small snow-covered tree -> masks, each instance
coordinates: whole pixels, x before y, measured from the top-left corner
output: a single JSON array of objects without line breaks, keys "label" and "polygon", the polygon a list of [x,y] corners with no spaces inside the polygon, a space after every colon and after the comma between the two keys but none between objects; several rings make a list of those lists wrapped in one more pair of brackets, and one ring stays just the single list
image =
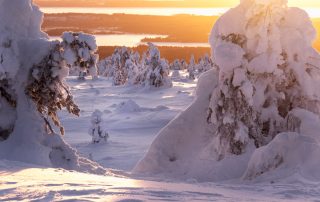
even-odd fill
[{"label": "small snow-covered tree", "polygon": [[140,62],[140,56],[139,52],[136,52],[132,54],[131,57],[131,58],[133,62],[136,66],[139,66]]},{"label": "small snow-covered tree", "polygon": [[179,59],[175,59],[170,65],[170,69],[175,70],[181,70],[182,68],[182,67],[181,63]]},{"label": "small snow-covered tree", "polygon": [[104,130],[101,126],[102,118],[102,112],[98,110],[97,110],[93,112],[91,116],[91,124],[92,124],[89,130],[89,134],[92,138],[92,143],[100,143],[103,139],[103,141],[107,142],[108,137],[109,139],[109,134],[105,131]]},{"label": "small snow-covered tree", "polygon": [[105,77],[113,77],[112,61],[112,57],[110,56],[102,60],[97,63],[98,73],[98,75]]},{"label": "small snow-covered tree", "polygon": [[189,74],[188,76],[190,78],[188,79],[195,80],[195,73],[196,67],[194,55],[192,55],[190,59],[190,61],[187,69]]},{"label": "small snow-covered tree", "polygon": [[143,85],[148,86],[160,87],[163,86],[172,86],[172,83],[169,77],[169,66],[166,60],[160,58],[160,52],[156,46],[151,43],[149,43],[149,48],[145,59],[144,66],[145,70],[141,73],[144,76],[140,76],[140,82],[141,80]]},{"label": "small snow-covered tree", "polygon": [[112,56],[113,70],[113,84],[117,86],[119,85],[123,85],[127,82],[128,76],[128,71],[126,68],[126,63],[129,58],[130,60],[130,58],[132,54],[132,50],[131,50],[126,47],[122,47],[120,48],[116,48]]},{"label": "small snow-covered tree", "polygon": [[201,74],[213,68],[213,64],[212,60],[208,54],[205,54],[204,56],[200,58],[199,64],[197,66],[198,73]]},{"label": "small snow-covered tree", "polygon": [[188,67],[188,62],[187,64],[186,60],[182,59],[181,62],[181,69],[179,70],[186,70]]},{"label": "small snow-covered tree", "polygon": [[62,36],[63,41],[62,42],[63,50],[64,48],[63,56],[69,66],[70,66],[72,74],[77,74],[81,80],[84,80],[86,75],[89,75],[93,77],[97,77],[97,67],[98,57],[100,57],[96,54],[97,48],[96,41],[94,36],[80,32],[78,33],[68,32],[64,32]]},{"label": "small snow-covered tree", "polygon": [[319,56],[312,47],[312,42],[315,38],[315,30],[306,13],[298,8],[287,8],[287,0],[269,0],[265,1],[253,0],[242,0],[240,5],[221,17],[216,24],[211,35],[212,54],[216,65],[219,71],[219,85],[212,93],[208,119],[209,126],[215,134],[215,149],[219,154],[219,158],[223,158],[228,153],[241,155],[249,145],[260,147],[270,142],[278,133],[299,129],[299,120],[291,116],[291,111],[296,108],[301,108],[319,114],[320,92],[315,86],[319,86],[320,67]]},{"label": "small snow-covered tree", "polygon": [[127,69],[128,73],[127,83],[130,85],[132,85],[136,84],[136,79],[139,69],[136,64],[136,60],[135,62],[134,58],[130,57],[126,62],[125,67]]}]

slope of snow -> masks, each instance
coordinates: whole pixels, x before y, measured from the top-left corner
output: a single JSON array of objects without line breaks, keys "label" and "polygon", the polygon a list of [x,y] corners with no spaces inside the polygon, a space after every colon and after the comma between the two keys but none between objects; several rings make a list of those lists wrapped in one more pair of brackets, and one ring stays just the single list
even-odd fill
[{"label": "slope of snow", "polygon": [[61,169],[43,168],[28,168],[33,166],[16,162],[4,161],[0,161],[0,201],[94,201],[119,201],[123,202],[128,201],[136,202],[145,201],[226,201],[230,202],[251,201],[263,201],[267,202],[280,201],[317,201],[320,197],[320,184],[306,184],[302,183],[298,184],[267,183],[263,184],[250,184],[226,183],[222,184],[206,183],[198,183],[192,180],[188,183],[174,182],[159,182],[115,176],[102,176],[66,171]]},{"label": "slope of snow", "polygon": [[187,180],[191,178],[194,178],[200,181],[222,181],[241,177],[246,169],[250,156],[250,152],[240,157],[231,156],[224,161],[218,162],[210,144],[208,142],[212,136],[207,127],[207,112],[210,99],[210,93],[207,89],[209,86],[213,88],[217,85],[217,71],[211,70],[202,75],[198,84],[196,92],[196,98],[190,107],[185,111],[180,114],[163,129],[160,132],[157,137],[153,142],[147,154],[137,165],[132,172],[136,173],[140,173],[152,175],[159,175],[171,178],[175,178]]}]

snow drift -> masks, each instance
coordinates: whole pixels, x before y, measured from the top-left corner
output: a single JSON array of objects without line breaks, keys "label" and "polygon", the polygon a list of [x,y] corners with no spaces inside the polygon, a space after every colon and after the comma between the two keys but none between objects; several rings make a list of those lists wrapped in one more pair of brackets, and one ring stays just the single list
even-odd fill
[{"label": "snow drift", "polygon": [[194,178],[201,181],[214,181],[243,178],[248,179],[257,179],[284,178],[291,174],[297,174],[309,179],[319,180],[318,162],[319,150],[319,137],[320,92],[317,88],[320,83],[320,56],[312,47],[312,43],[315,38],[316,32],[306,12],[298,8],[287,7],[287,0],[278,1],[270,0],[244,0],[235,8],[231,9],[218,20],[211,33],[210,42],[212,49],[212,56],[217,70],[212,70],[201,76],[194,103],[184,112],[163,129],[153,143],[145,158],[140,161],[134,169],[135,173],[157,174],[184,179]]}]

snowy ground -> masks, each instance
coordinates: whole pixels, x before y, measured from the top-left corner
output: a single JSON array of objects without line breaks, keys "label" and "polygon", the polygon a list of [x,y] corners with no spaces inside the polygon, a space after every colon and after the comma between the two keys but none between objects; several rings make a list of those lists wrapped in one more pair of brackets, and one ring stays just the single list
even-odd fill
[{"label": "snowy ground", "polygon": [[[76,101],[82,110],[80,118],[73,117],[63,112],[59,114],[66,129],[65,139],[84,156],[89,157],[106,167],[119,170],[128,177],[112,176],[100,176],[67,171],[60,169],[39,168],[33,165],[0,160],[0,201],[123,201],[238,201],[320,201],[320,184],[300,181],[289,181],[261,183],[238,182],[210,183],[199,183],[191,179],[187,182],[173,182],[156,179],[147,179],[140,177],[130,177],[130,171],[147,150],[156,134],[180,112],[186,108],[193,100],[193,92],[197,83],[184,80],[176,80],[172,89],[149,90],[133,87],[113,87],[108,79],[101,78],[97,80],[81,82],[72,77],[67,80],[71,86]],[[104,119],[103,126],[110,132],[110,139],[108,143],[93,145],[87,131],[90,126],[90,117],[92,112],[97,109],[102,110]],[[121,105],[122,101],[126,103]]]},{"label": "snowy ground", "polygon": [[29,166],[14,162],[0,161],[0,201],[119,201],[123,202],[156,201],[226,201],[230,202],[235,201],[264,201],[268,202],[277,201],[319,201],[320,197],[319,188],[319,184],[310,185],[304,184],[264,184],[246,185],[234,183],[225,183],[221,184],[209,183],[205,183],[199,184],[195,182],[186,183],[172,182],[158,182],[152,181],[131,179],[122,177],[100,176],[67,171],[58,169],[25,168]]},{"label": "snowy ground", "polygon": [[[196,82],[191,81],[184,79],[179,79],[174,82],[174,87],[167,89],[143,89],[135,87],[118,87],[112,86],[112,82],[104,78],[100,78],[95,81],[89,80],[85,82],[81,82],[74,78],[70,78],[68,82],[72,87],[73,94],[77,103],[82,110],[80,118],[71,116],[65,113],[61,113],[61,120],[66,130],[66,141],[79,151],[83,156],[87,157],[91,156],[93,160],[98,162],[105,167],[127,171],[130,171],[134,166],[143,156],[158,132],[175,117],[178,113],[182,111],[192,102],[193,98],[192,94],[196,86]],[[88,134],[90,123],[90,115],[97,109],[104,112],[102,126],[109,132],[110,136],[109,142],[95,145],[91,144],[91,138]]]}]

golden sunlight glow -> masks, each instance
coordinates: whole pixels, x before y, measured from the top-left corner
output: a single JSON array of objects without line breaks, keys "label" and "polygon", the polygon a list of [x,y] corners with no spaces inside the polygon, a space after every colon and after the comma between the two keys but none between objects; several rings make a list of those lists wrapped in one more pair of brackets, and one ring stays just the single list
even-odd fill
[{"label": "golden sunlight glow", "polygon": [[[208,35],[217,17],[210,17],[213,15],[217,16],[225,12],[229,8],[237,6],[241,0],[88,0],[84,1],[72,0],[34,0],[35,3],[39,4],[45,13],[50,14],[54,14],[58,11],[62,13],[74,12],[77,13],[100,14],[107,14],[111,15],[115,13],[124,13],[132,15],[156,15],[158,26],[154,27],[154,18],[140,17],[136,16],[129,19],[125,15],[118,18],[117,26],[115,25],[114,20],[106,15],[99,22],[95,22],[98,27],[114,27],[116,26],[123,27],[123,32],[135,34],[131,36],[126,35],[120,36],[115,33],[115,37],[111,41],[108,33],[107,44],[98,41],[100,45],[111,46],[120,45],[116,39],[121,38],[126,43],[121,45],[130,46],[128,41],[133,42],[136,44],[142,39],[133,39],[132,36],[139,37],[136,34],[146,33],[159,34],[159,40],[164,35],[168,36],[165,41],[162,39],[157,42],[175,42],[194,43],[202,43],[207,42]],[[320,0],[288,0],[288,6],[293,7],[301,7],[307,11],[313,22],[318,34],[314,47],[320,50]],[[62,25],[53,18],[45,21],[43,27],[45,31],[50,31],[49,35],[56,36],[60,35],[58,27]],[[88,18],[85,23],[80,24],[76,21],[70,19],[64,22],[63,28],[70,30],[73,26],[75,30],[81,30],[90,31],[86,25],[93,24]],[[165,56],[171,59],[188,54],[189,50],[184,50],[187,52],[175,51],[175,56],[165,50],[162,50]],[[183,14],[206,16],[205,17],[177,16],[169,20],[165,17],[184,13]],[[205,49],[197,49],[195,56],[205,52]],[[117,42],[117,44],[108,44],[111,42]],[[132,23],[126,23],[128,19]],[[149,34],[147,38],[152,38]],[[104,53],[109,53],[110,49]],[[191,27],[197,29],[189,29]],[[156,39],[152,42],[156,42]]]},{"label": "golden sunlight glow", "polygon": [[[120,0],[89,0],[85,1],[69,0],[58,0],[54,1],[50,0],[34,0],[37,4],[49,6],[54,6],[58,4],[64,6],[93,6],[116,7],[233,7],[239,4],[240,0]],[[308,7],[320,7],[320,0],[288,0],[289,6]]]},{"label": "golden sunlight glow", "polygon": [[[320,7],[320,1],[318,0],[288,0],[288,4],[289,6],[306,7]],[[207,3],[210,6],[234,6],[238,4],[239,4],[240,0],[226,0],[222,1],[218,0],[208,0]]]}]

